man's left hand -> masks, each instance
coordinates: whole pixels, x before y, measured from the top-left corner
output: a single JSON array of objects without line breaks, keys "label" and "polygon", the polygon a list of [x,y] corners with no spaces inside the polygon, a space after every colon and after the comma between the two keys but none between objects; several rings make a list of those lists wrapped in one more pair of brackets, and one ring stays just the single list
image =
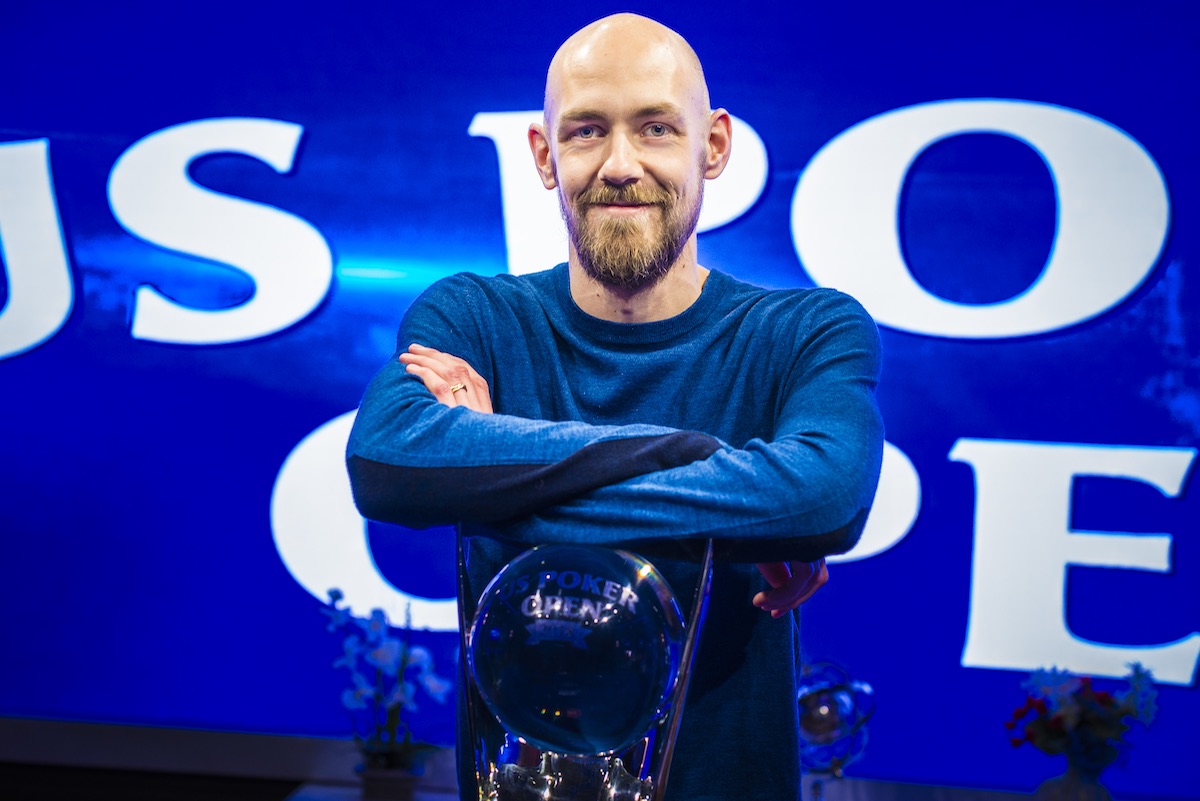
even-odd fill
[{"label": "man's left hand", "polygon": [[461,406],[483,413],[493,413],[489,386],[486,380],[464,359],[413,342],[406,352],[399,354],[399,361],[404,364],[407,372],[420,378],[439,403],[451,407]]},{"label": "man's left hand", "polygon": [[790,562],[760,563],[756,565],[772,588],[754,595],[753,603],[756,607],[770,612],[773,618],[778,618],[787,612],[797,608],[814,594],[828,581],[829,575],[824,558],[812,562]]}]

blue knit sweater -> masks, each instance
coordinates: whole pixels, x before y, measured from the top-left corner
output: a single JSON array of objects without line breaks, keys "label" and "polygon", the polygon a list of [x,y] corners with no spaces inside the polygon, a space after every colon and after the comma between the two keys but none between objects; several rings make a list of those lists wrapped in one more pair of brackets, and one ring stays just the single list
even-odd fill
[{"label": "blue knit sweater", "polygon": [[878,373],[878,338],[873,322],[854,300],[828,289],[764,290],[712,271],[697,302],[676,317],[647,324],[618,324],[588,316],[570,298],[567,265],[543,273],[486,278],[464,273],[438,282],[416,299],[401,325],[398,348],[417,342],[466,359],[489,383],[496,415],[443,406],[393,358],[369,385],[348,444],[348,464],[356,501],[365,516],[413,527],[457,523],[469,538],[470,610],[489,578],[525,547],[548,542],[585,542],[630,548],[654,560],[688,609],[701,542],[715,538],[719,564],[669,788],[673,799],[799,798],[796,680],[798,645],[794,616],[773,619],[750,603],[765,584],[749,561],[809,560],[851,548],[862,529],[878,478],[884,432],[873,395]]}]

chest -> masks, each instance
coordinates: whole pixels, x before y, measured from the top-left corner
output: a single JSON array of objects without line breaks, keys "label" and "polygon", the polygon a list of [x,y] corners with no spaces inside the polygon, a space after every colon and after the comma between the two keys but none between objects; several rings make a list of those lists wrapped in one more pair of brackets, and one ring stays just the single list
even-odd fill
[{"label": "chest", "polygon": [[581,342],[546,331],[539,337],[511,343],[506,357],[495,360],[493,399],[498,412],[539,419],[576,420],[601,425],[647,424],[707,432],[737,447],[753,437],[771,438],[780,385],[788,366],[765,336],[743,337],[732,331],[705,331],[687,339],[666,344],[644,345]]}]

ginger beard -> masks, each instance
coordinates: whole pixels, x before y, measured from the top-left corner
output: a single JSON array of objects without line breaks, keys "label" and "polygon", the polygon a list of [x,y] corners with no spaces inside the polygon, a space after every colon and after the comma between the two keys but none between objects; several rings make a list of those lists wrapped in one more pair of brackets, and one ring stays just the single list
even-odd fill
[{"label": "ginger beard", "polygon": [[[702,179],[693,201],[677,196],[667,189],[634,184],[615,186],[604,184],[584,191],[569,203],[559,189],[560,208],[581,265],[587,274],[602,284],[627,291],[635,291],[655,284],[666,274],[682,252],[697,225],[702,202],[703,184]],[[602,212],[592,213],[592,206],[614,204],[650,204],[649,210],[634,217],[609,216]]]}]

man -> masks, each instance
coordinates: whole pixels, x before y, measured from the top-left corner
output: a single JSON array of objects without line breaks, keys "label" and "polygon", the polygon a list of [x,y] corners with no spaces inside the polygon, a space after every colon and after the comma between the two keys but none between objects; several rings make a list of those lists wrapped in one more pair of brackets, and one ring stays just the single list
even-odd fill
[{"label": "man", "polygon": [[672,799],[799,798],[796,607],[827,579],[823,556],[852,548],[863,526],[878,478],[883,432],[874,397],[878,366],[875,326],[856,302],[829,289],[764,291],[698,265],[695,230],[705,180],[719,176],[731,153],[730,117],[724,109],[712,110],[699,60],[679,34],[645,18],[623,13],[591,24],[563,43],[548,70],[543,123],[530,127],[529,142],[543,185],[558,192],[569,235],[568,263],[526,276],[455,276],[431,286],[412,306],[401,325],[398,356],[375,377],[365,396],[349,445],[348,464],[358,506],[365,516],[417,527],[457,522],[466,540],[471,587],[463,601],[470,612],[485,583],[513,556],[536,543],[575,542],[625,547],[653,559],[686,604],[697,575],[697,544],[714,537],[718,556],[708,620],[704,630],[669,785]]}]

